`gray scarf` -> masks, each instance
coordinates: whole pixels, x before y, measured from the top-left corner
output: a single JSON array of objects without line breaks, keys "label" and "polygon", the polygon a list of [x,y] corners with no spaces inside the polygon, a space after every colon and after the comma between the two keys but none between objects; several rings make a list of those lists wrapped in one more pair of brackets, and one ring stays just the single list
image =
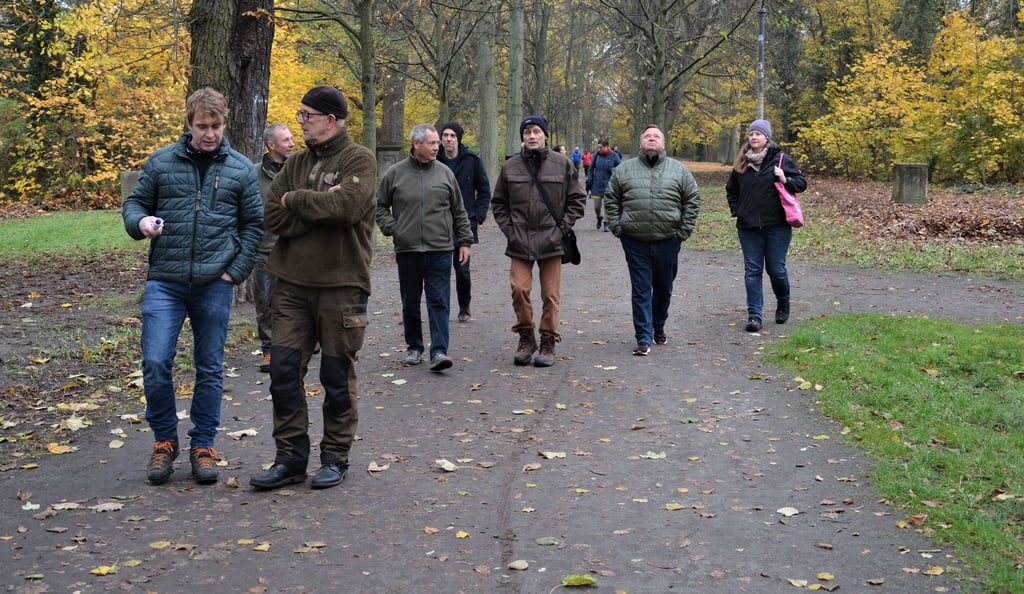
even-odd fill
[{"label": "gray scarf", "polygon": [[759,171],[761,165],[767,153],[768,148],[767,143],[760,151],[756,153],[749,149],[746,153],[746,158],[749,166],[753,168],[755,171]]}]

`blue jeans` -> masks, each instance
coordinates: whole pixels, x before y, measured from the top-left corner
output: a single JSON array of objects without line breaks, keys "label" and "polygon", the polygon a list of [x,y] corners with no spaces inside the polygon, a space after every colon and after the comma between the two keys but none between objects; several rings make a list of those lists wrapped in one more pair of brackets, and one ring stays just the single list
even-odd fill
[{"label": "blue jeans", "polygon": [[652,343],[655,329],[662,330],[667,321],[673,288],[673,284],[678,272],[678,257],[681,246],[681,240],[677,238],[648,243],[639,241],[623,236],[621,240],[629,272],[632,290],[631,296],[633,323],[637,342]]},{"label": "blue jeans", "polygon": [[439,352],[447,353],[449,340],[450,286],[453,256],[451,250],[438,252],[405,252],[396,254],[402,305],[404,335],[408,349],[424,350],[420,304],[421,297],[425,291],[431,341],[430,352],[431,356]]},{"label": "blue jeans", "polygon": [[738,228],[738,235],[744,258],[744,277],[746,293],[746,305],[749,318],[761,319],[763,315],[763,272],[767,271],[771,286],[778,304],[790,304],[790,286],[786,264],[786,259],[792,236],[792,228],[787,223],[758,228]]},{"label": "blue jeans", "polygon": [[192,447],[212,447],[220,421],[223,380],[223,359],[233,293],[233,283],[219,279],[203,286],[152,280],[147,282],[141,310],[143,322],[141,339],[144,388],[147,402],[146,417],[157,441],[178,439],[175,389],[173,383],[174,362],[178,339],[186,314],[190,320],[194,341],[195,381],[189,414],[193,425],[189,432]]}]

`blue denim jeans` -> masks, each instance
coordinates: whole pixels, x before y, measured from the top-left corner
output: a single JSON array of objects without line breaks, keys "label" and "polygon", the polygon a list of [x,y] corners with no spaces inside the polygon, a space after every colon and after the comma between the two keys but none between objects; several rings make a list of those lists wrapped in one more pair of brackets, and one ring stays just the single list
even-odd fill
[{"label": "blue denim jeans", "polygon": [[422,322],[420,304],[422,294],[426,293],[426,303],[431,340],[430,351],[431,356],[439,352],[447,353],[449,341],[450,288],[453,255],[451,250],[438,252],[405,252],[396,254],[402,305],[404,335],[408,349],[425,350],[422,329]]},{"label": "blue denim jeans", "polygon": [[673,284],[678,272],[678,257],[681,247],[681,240],[677,238],[648,243],[639,241],[623,236],[621,240],[630,277],[632,312],[635,337],[638,343],[652,344],[654,329],[663,329],[667,321],[673,288]]},{"label": "blue denim jeans", "polygon": [[758,228],[738,228],[738,235],[744,258],[744,278],[746,293],[746,305],[749,318],[763,318],[763,272],[767,271],[773,292],[779,304],[790,304],[790,286],[786,264],[786,259],[792,236],[792,228],[787,223]]},{"label": "blue denim jeans", "polygon": [[189,432],[192,447],[213,447],[220,420],[223,383],[223,359],[234,286],[231,282],[220,280],[201,286],[173,282],[152,280],[147,282],[141,310],[143,323],[141,339],[144,388],[147,402],[146,417],[157,441],[178,439],[175,389],[173,383],[174,362],[178,339],[186,314],[193,330],[195,381],[189,414],[193,425]]}]

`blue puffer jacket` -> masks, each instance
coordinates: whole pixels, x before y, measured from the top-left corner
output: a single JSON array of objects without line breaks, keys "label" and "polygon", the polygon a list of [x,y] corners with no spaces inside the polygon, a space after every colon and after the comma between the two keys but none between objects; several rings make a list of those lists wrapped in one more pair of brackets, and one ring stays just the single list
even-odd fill
[{"label": "blue puffer jacket", "polygon": [[255,166],[247,157],[232,149],[225,138],[216,153],[201,186],[199,171],[187,153],[186,145],[192,138],[188,132],[174,144],[157,150],[146,161],[137,185],[121,209],[126,231],[136,240],[144,238],[138,227],[141,219],[149,215],[164,219],[164,229],[160,236],[150,241],[148,279],[202,285],[216,280],[226,271],[236,283],[241,283],[252,271],[258,246],[263,234],[263,210]]}]

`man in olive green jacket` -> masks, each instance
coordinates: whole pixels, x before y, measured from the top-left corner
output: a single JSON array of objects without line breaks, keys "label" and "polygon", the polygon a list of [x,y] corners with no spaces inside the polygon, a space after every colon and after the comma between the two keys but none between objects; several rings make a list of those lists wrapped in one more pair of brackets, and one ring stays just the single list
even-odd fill
[{"label": "man in olive green jacket", "polygon": [[276,455],[270,470],[251,477],[250,484],[265,490],[305,481],[310,448],[309,427],[303,372],[317,342],[321,347],[320,380],[324,393],[322,439],[320,443],[321,467],[311,482],[313,488],[333,487],[341,482],[348,467],[350,450],[358,422],[355,359],[365,337],[373,240],[376,158],[370,150],[351,141],[345,128],[347,101],[337,88],[322,86],[311,89],[303,98],[298,117],[307,149],[292,155],[272,183],[264,204],[266,229],[279,235],[266,268],[278,278],[271,304],[272,323],[271,392],[273,402]]},{"label": "man in olive green jacket", "polygon": [[626,161],[618,167],[612,177],[605,195],[605,210],[610,231],[621,240],[629,270],[632,289],[632,315],[637,344],[633,355],[648,356],[652,344],[665,345],[668,339],[665,329],[674,281],[678,270],[678,257],[682,242],[688,238],[694,229],[700,205],[700,197],[696,181],[684,164],[666,156],[664,133],[653,124],[642,131],[640,142],[640,156]]}]

